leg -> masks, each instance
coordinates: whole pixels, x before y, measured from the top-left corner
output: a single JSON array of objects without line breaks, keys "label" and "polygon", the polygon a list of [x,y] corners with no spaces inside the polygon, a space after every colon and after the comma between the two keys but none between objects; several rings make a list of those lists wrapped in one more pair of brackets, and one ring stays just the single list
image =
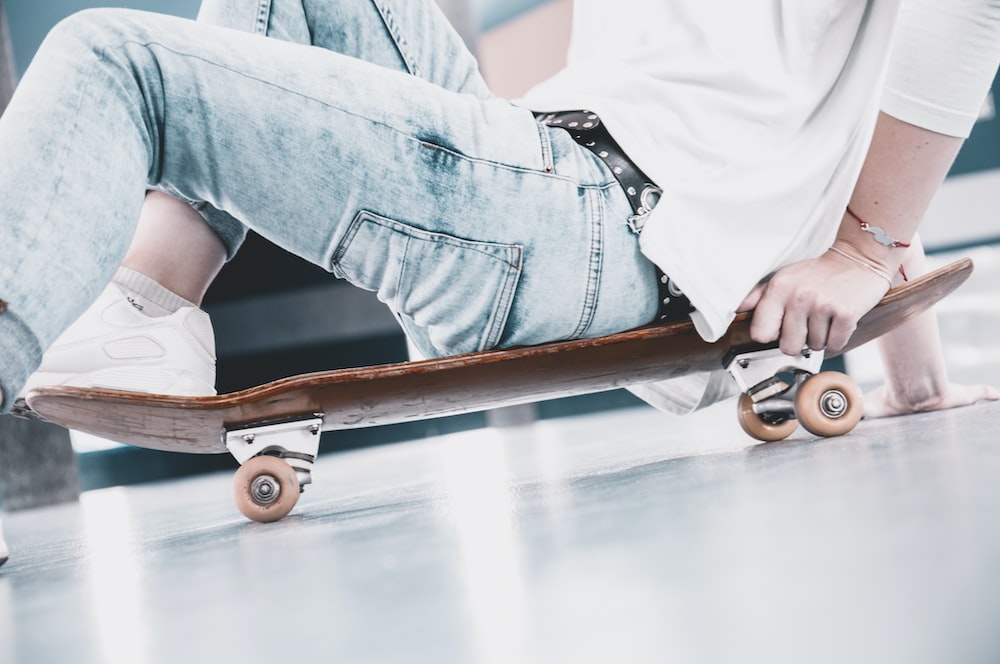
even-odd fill
[{"label": "leg", "polygon": [[220,237],[191,206],[159,192],[150,192],[146,197],[133,240],[122,262],[122,266],[143,274],[191,303],[200,304],[209,286],[225,262],[227,249]]},{"label": "leg", "polygon": [[[25,389],[41,385],[66,384],[194,394],[211,393],[214,382],[214,353],[205,361],[204,352],[211,349],[211,329],[192,338],[184,321],[188,315],[206,320],[201,312],[177,311],[199,303],[227,257],[234,255],[245,237],[246,228],[232,216],[202,201],[183,200],[159,192],[148,194],[133,240],[122,264],[131,272],[121,273],[71,329],[48,348],[40,370],[31,376]],[[408,73],[419,72],[459,91],[489,97],[488,91],[463,43],[439,14],[413,4],[400,13],[367,0],[334,3],[293,0],[205,0],[198,21],[295,43],[316,45]],[[161,347],[170,349],[168,356],[121,359],[106,351],[107,345],[152,338]],[[119,312],[114,325],[106,324],[109,307]],[[146,316],[167,317],[156,321],[147,321]]]},{"label": "leg", "polygon": [[623,193],[602,163],[560,130],[540,128],[529,113],[501,101],[452,92],[417,78],[335,53],[137,12],[107,10],[80,14],[61,25],[40,52],[0,126],[0,152],[52,156],[18,165],[0,164],[0,187],[15,194],[0,201],[0,243],[13,260],[0,266],[0,289],[12,305],[0,319],[0,380],[6,393],[37,360],[39,353],[101,287],[124,256],[147,187],[167,188],[190,200],[202,200],[244,222],[269,239],[359,285],[377,291],[429,355],[608,333],[649,322],[655,314],[656,275],[624,223],[630,212]]},{"label": "leg", "polygon": [[[199,304],[227,258],[234,256],[246,236],[246,229],[238,220],[202,202],[184,202],[160,192],[151,192],[147,197],[130,247],[121,265],[151,278],[160,285],[192,303]],[[269,0],[205,0],[199,12],[198,21],[299,43],[309,43],[309,30],[300,4],[291,2],[279,3],[273,12]]]},{"label": "leg", "polygon": [[[487,99],[492,96],[478,69],[478,64],[460,37],[433,3],[398,3],[394,6],[365,0],[203,0],[198,16],[200,22],[294,43],[313,46],[353,57],[394,70],[406,72],[446,89]],[[205,220],[221,238],[229,257],[234,255],[245,237],[246,229],[238,220],[200,201],[197,206]],[[145,260],[154,260],[155,245],[150,244],[144,254]],[[206,273],[198,276],[205,278],[205,289],[215,275]],[[157,215],[161,224],[168,221],[168,215]]]},{"label": "leg", "polygon": [[[204,0],[198,16],[200,22],[300,44],[309,44],[419,76],[442,87],[486,99],[491,95],[477,68],[477,64],[458,36],[437,13],[413,12],[412,6],[399,15],[385,6],[379,7],[369,0],[342,2],[320,0]],[[190,302],[198,304],[221,267],[220,259],[234,255],[245,237],[246,229],[239,221],[203,202],[195,203],[201,217],[188,205],[160,194],[151,194],[147,199],[135,235],[123,265],[147,276]],[[199,218],[207,223],[214,233],[198,227]]]}]

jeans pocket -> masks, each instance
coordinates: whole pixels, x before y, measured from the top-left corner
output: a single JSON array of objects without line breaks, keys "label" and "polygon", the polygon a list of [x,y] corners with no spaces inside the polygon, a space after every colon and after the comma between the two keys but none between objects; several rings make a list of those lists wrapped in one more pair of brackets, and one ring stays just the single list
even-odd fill
[{"label": "jeans pocket", "polygon": [[451,355],[488,349],[497,345],[504,330],[521,270],[522,249],[519,245],[477,241],[423,229],[362,210],[353,221],[333,255],[332,264],[333,273],[357,286],[374,292],[400,319],[418,349],[427,356]]}]

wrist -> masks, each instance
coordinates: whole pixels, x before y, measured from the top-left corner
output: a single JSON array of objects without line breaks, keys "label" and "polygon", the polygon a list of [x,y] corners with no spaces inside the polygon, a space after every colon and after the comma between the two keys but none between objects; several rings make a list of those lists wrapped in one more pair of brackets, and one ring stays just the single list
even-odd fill
[{"label": "wrist", "polygon": [[903,242],[893,237],[883,228],[870,223],[853,211],[849,204],[846,208],[846,215],[857,222],[860,229],[872,235],[872,239],[883,246],[889,248],[908,248],[911,246],[909,242]]},{"label": "wrist", "polygon": [[888,379],[885,384],[887,401],[902,412],[924,412],[939,409],[946,398],[947,383],[942,384],[935,380],[928,380],[924,381],[912,380],[902,384],[898,384]]},{"label": "wrist", "polygon": [[834,246],[874,266],[891,275],[895,274],[902,262],[911,242],[911,238],[895,231],[891,232],[855,213],[853,207],[849,206],[845,211],[837,235]]},{"label": "wrist", "polygon": [[841,248],[836,243],[827,251],[837,256],[843,261],[861,268],[885,281],[889,289],[893,284],[892,276],[885,270],[875,264],[855,255],[851,252]]},{"label": "wrist", "polygon": [[937,319],[933,311],[925,311],[880,338],[877,343],[880,352],[884,374],[886,392],[890,401],[903,407],[912,412],[932,409],[946,397],[950,385],[947,369],[941,348]]}]

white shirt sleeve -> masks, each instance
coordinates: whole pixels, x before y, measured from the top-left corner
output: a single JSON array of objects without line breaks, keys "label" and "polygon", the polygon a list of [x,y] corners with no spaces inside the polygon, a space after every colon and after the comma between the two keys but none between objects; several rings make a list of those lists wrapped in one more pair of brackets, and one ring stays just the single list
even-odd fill
[{"label": "white shirt sleeve", "polygon": [[896,118],[938,133],[964,138],[968,136],[979,115],[1000,61],[1000,0],[905,0],[895,38],[888,79],[881,109]]}]

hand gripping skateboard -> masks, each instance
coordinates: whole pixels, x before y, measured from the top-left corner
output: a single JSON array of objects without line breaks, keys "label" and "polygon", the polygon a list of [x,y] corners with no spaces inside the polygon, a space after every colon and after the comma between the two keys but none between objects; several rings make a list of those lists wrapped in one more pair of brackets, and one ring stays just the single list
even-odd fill
[{"label": "hand gripping skateboard", "polygon": [[[234,480],[234,498],[242,513],[256,521],[279,520],[293,508],[302,486],[311,482],[311,468],[319,448],[320,433],[437,417],[606,390],[724,368],[732,373],[743,392],[738,404],[738,418],[746,433],[760,440],[774,441],[790,436],[799,422],[814,435],[833,436],[850,432],[863,415],[862,395],[856,384],[842,373],[819,372],[824,353],[805,350],[794,358],[750,339],[750,314],[740,314],[717,343],[704,342],[689,321],[655,325],[602,337],[395,364],[312,373],[283,379],[238,392],[210,397],[180,397],[67,387],[40,388],[27,393],[27,403],[37,416],[64,426],[126,444],[167,451],[232,454],[242,464]],[[972,271],[972,262],[966,258],[890,291],[860,322],[845,351],[860,346],[924,311],[963,283]]]}]

